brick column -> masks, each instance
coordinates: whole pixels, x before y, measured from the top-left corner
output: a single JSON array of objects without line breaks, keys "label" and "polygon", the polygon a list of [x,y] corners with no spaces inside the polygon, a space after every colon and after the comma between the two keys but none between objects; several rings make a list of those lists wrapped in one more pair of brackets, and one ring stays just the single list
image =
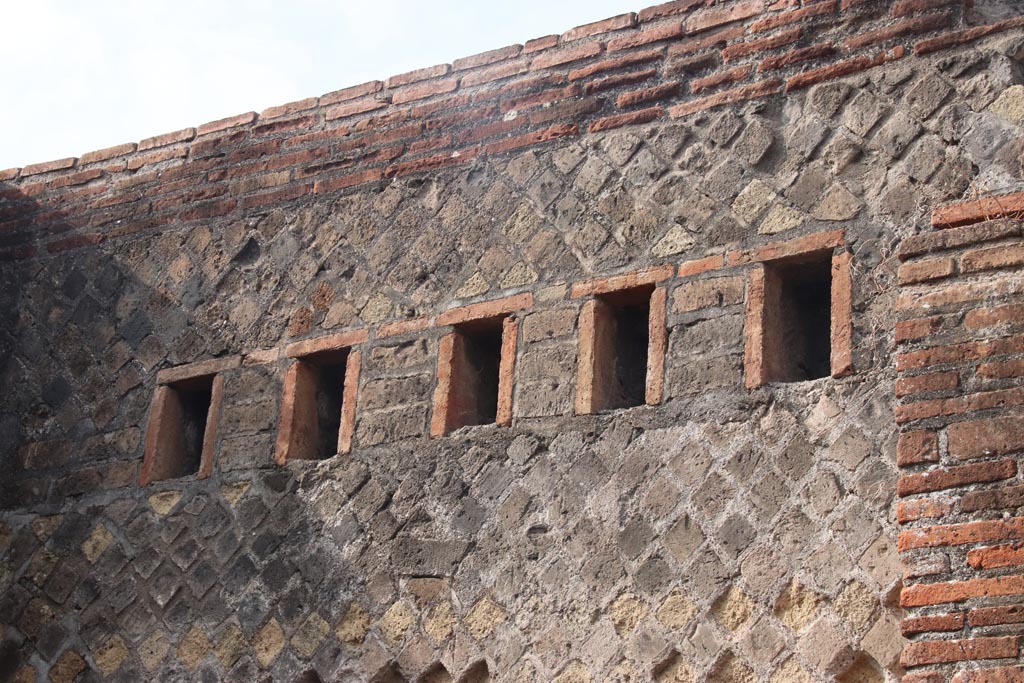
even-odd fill
[{"label": "brick column", "polygon": [[899,541],[906,576],[900,604],[908,611],[902,629],[911,642],[903,651],[904,683],[971,683],[1024,681],[1020,637],[1024,616],[1024,517],[1019,513],[1024,497],[1020,466],[1024,451],[1024,247],[1019,219],[985,220],[983,215],[903,241],[900,251],[896,370],[899,480],[896,514],[903,528]]}]

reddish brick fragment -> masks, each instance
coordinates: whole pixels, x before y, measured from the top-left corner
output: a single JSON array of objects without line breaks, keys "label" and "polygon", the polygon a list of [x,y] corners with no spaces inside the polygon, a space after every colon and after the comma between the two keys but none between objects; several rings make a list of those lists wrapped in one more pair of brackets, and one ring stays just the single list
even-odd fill
[{"label": "reddish brick fragment", "polygon": [[969,311],[965,317],[964,325],[968,330],[973,330],[1011,323],[1024,323],[1024,304],[1009,304],[990,308],[980,308]]},{"label": "reddish brick fragment", "polygon": [[[1007,624],[1024,623],[1024,604],[1014,604],[991,607],[984,607],[973,609],[969,612],[968,623],[973,627]],[[1021,673],[1021,669],[1016,669],[1017,676]],[[1001,683],[1004,679],[995,679]],[[1007,681],[1012,679],[1005,679]]]},{"label": "reddish brick fragment", "polygon": [[569,81],[576,81],[600,73],[617,70],[630,66],[647,63],[661,58],[664,53],[662,49],[653,49],[609,59],[602,60],[578,69],[571,70],[568,75]]},{"label": "reddish brick fragment", "polygon": [[688,33],[697,33],[714,27],[748,18],[756,15],[764,9],[764,0],[741,0],[739,1],[697,11],[687,19],[686,26]]},{"label": "reddish brick fragment", "polygon": [[896,384],[896,397],[903,397],[926,392],[945,391],[956,389],[959,384],[959,373],[955,371],[948,371],[898,378]]},{"label": "reddish brick fragment", "polygon": [[898,501],[896,507],[897,522],[904,524],[922,519],[938,519],[952,513],[954,509],[954,501],[948,498],[925,497],[907,501]]},{"label": "reddish brick fragment", "polygon": [[724,267],[725,263],[725,254],[718,254],[695,260],[683,262],[679,265],[677,274],[681,277],[692,276],[720,268]]},{"label": "reddish brick fragment", "polygon": [[127,143],[83,154],[79,160],[79,165],[85,165],[102,161],[134,153],[138,147],[135,143]]},{"label": "reddish brick fragment", "polygon": [[904,619],[901,623],[901,632],[906,638],[920,633],[957,631],[962,629],[965,621],[963,613],[946,614],[910,617]]},{"label": "reddish brick fragment", "polygon": [[1016,17],[1003,21],[953,32],[933,38],[923,40],[915,43],[913,50],[916,55],[921,55],[969,43],[991,34],[1004,31],[1024,25],[1024,17]]},{"label": "reddish brick fragment", "polygon": [[795,42],[802,36],[802,27],[795,27],[765,38],[746,41],[729,46],[722,50],[722,58],[727,62],[747,56],[757,52],[773,49]]},{"label": "reddish brick fragment", "polygon": [[492,143],[486,146],[487,154],[496,154],[531,145],[550,141],[565,136],[576,135],[580,132],[577,124],[561,124],[542,130],[529,133],[513,138]]},{"label": "reddish brick fragment", "polygon": [[893,4],[891,15],[895,17],[904,17],[922,11],[939,8],[960,2],[962,0],[898,0]]},{"label": "reddish brick fragment", "polygon": [[621,108],[626,108],[640,104],[671,98],[677,94],[681,84],[679,83],[669,83],[644,89],[620,94],[615,103]]},{"label": "reddish brick fragment", "polygon": [[432,96],[433,95],[452,92],[457,89],[459,82],[459,78],[447,78],[449,79],[429,80],[425,81],[399,89],[393,92],[392,97],[393,104],[398,105]]},{"label": "reddish brick fragment", "polygon": [[906,645],[900,658],[901,666],[909,667],[951,662],[1016,657],[1019,651],[1019,637],[988,637],[959,640],[913,642]]},{"label": "reddish brick fragment", "polygon": [[1024,542],[1003,545],[972,549],[967,556],[967,562],[973,569],[988,569],[1024,565]]},{"label": "reddish brick fragment", "polygon": [[910,34],[923,33],[947,26],[952,25],[952,15],[944,13],[903,20],[891,25],[849,37],[844,41],[844,45],[850,50],[854,50]]},{"label": "reddish brick fragment", "polygon": [[708,6],[712,4],[711,0],[676,0],[669,2],[646,8],[637,13],[639,22],[646,22],[661,18],[668,16],[672,16],[689,12],[699,7]]},{"label": "reddish brick fragment", "polygon": [[396,88],[425,80],[438,78],[447,75],[451,69],[450,65],[446,64],[440,64],[434,66],[421,68],[393,76],[386,79],[384,87],[389,88]]},{"label": "reddish brick fragment", "polygon": [[683,22],[673,22],[673,23],[657,26],[630,33],[630,34],[611,40],[608,45],[608,52],[614,52],[629,49],[658,42],[676,39],[685,35],[685,28]]},{"label": "reddish brick fragment", "polygon": [[899,268],[898,275],[898,281],[900,285],[912,284],[931,281],[951,276],[955,273],[955,261],[950,257],[938,257],[934,258],[919,260],[902,263]]},{"label": "reddish brick fragment", "polygon": [[807,87],[824,81],[833,80],[877,66],[904,57],[904,52],[902,48],[895,48],[890,51],[880,53],[875,57],[860,56],[852,58],[823,67],[804,72],[791,77],[787,80],[785,88],[786,92]]},{"label": "reddish brick fragment", "polygon": [[898,547],[901,552],[913,549],[960,545],[974,543],[1024,539],[1024,517],[1015,517],[1007,519],[968,522],[917,529],[907,530],[900,533]]},{"label": "reddish brick fragment", "polygon": [[362,184],[379,180],[383,177],[383,170],[378,168],[359,172],[344,176],[315,181],[313,192],[317,194],[335,191]]},{"label": "reddish brick fragment", "polygon": [[637,111],[613,116],[596,120],[590,124],[589,129],[591,133],[615,128],[627,125],[633,125],[645,123],[661,118],[664,114],[664,109],[661,107],[653,107]]},{"label": "reddish brick fragment", "polygon": [[937,331],[941,328],[943,319],[942,316],[932,316],[927,318],[920,318],[897,322],[895,328],[895,338],[898,343],[909,341],[914,341],[928,336]]},{"label": "reddish brick fragment", "polygon": [[521,53],[523,49],[521,45],[513,45],[487,51],[468,57],[457,59],[452,64],[453,70],[458,71],[485,66],[517,57]]},{"label": "reddish brick fragment", "polygon": [[990,419],[955,423],[946,428],[950,455],[962,459],[969,459],[1024,450],[1024,416],[1017,415]]},{"label": "reddish brick fragment", "polygon": [[603,47],[601,43],[592,42],[555,51],[544,52],[534,58],[529,68],[534,71],[550,68],[596,56],[602,52]]},{"label": "reddish brick fragment", "polygon": [[836,50],[834,46],[829,44],[820,44],[804,48],[799,48],[782,54],[769,57],[763,60],[758,67],[758,71],[762,72],[784,68],[798,63],[833,55]]},{"label": "reddish brick fragment", "polygon": [[21,169],[21,176],[24,177],[66,169],[74,167],[77,160],[76,158],[66,158],[45,162],[27,165]]},{"label": "reddish brick fragment", "polygon": [[743,80],[749,75],[752,70],[752,65],[745,65],[697,79],[691,80],[691,92],[696,93],[700,91]]},{"label": "reddish brick fragment", "polygon": [[636,15],[633,13],[626,13],[606,19],[578,26],[562,34],[560,41],[565,43],[611,31],[624,29],[632,27],[636,25]]},{"label": "reddish brick fragment", "polygon": [[760,97],[781,91],[782,83],[779,79],[768,79],[756,83],[735,88],[689,102],[677,105],[670,109],[669,113],[672,118],[677,118],[708,109]]},{"label": "reddish brick fragment", "polygon": [[963,486],[997,481],[1014,477],[1017,472],[1017,465],[1014,459],[994,461],[936,469],[921,473],[905,474],[900,477],[897,484],[897,494],[902,497]]},{"label": "reddish brick fragment", "polygon": [[270,119],[310,110],[316,107],[320,104],[320,99],[316,97],[312,97],[282,105],[267,108],[260,113],[259,118],[261,120]]},{"label": "reddish brick fragment", "polygon": [[839,3],[835,0],[831,0],[824,2],[819,2],[804,8],[770,16],[752,23],[749,30],[753,33],[766,31],[799,22],[811,17],[832,13],[836,11]]}]

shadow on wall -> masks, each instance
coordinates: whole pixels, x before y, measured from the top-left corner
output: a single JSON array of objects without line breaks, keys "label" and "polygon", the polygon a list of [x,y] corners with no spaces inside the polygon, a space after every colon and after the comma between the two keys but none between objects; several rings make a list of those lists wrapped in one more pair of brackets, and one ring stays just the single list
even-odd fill
[{"label": "shadow on wall", "polygon": [[[29,418],[22,410],[28,407],[24,403],[25,387],[16,385],[16,378],[24,375],[19,370],[22,362],[15,357],[17,331],[20,314],[19,305],[22,287],[30,271],[29,267],[17,261],[0,261],[0,375],[4,388],[0,395],[0,509],[15,503],[15,479],[18,468],[18,449],[25,439],[25,423]],[[25,239],[26,228],[22,227],[27,217],[37,213],[40,205],[9,184],[0,182],[0,248],[16,247]]]},{"label": "shadow on wall", "polygon": [[[148,257],[155,240],[168,237],[152,236],[119,246],[116,254],[102,244],[84,249],[42,254],[29,259],[0,261],[0,412],[0,481],[4,482],[0,508],[40,503],[59,503],[70,496],[135,484],[142,453],[143,431],[156,371],[165,365],[189,362],[201,357],[226,353],[224,337],[196,319],[195,310],[202,297],[179,296],[181,289],[167,286],[167,260]],[[31,217],[47,209],[9,184],[0,184],[0,225],[9,226],[0,248],[33,243],[42,229],[50,236],[66,232],[70,227],[54,221],[42,228],[29,224]]]}]

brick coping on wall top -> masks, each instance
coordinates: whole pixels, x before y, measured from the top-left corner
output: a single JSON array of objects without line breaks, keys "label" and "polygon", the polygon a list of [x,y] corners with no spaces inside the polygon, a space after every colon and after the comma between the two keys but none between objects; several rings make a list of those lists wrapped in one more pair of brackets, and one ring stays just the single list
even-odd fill
[{"label": "brick coping on wall top", "polygon": [[[7,215],[0,215],[0,260],[17,260],[89,246],[167,224],[185,225],[288,203],[306,195],[340,192],[393,177],[434,170],[590,132],[690,116],[704,110],[794,90],[846,77],[912,54],[925,55],[1024,26],[1024,16],[972,27],[963,19],[968,0],[825,0],[809,3],[785,0],[677,0],[537,39],[256,112],[249,112],[166,134],[73,157],[0,171],[0,182],[12,184],[0,194]],[[189,192],[189,185],[209,186],[210,193]],[[833,40],[822,37],[832,29],[844,34]]]}]

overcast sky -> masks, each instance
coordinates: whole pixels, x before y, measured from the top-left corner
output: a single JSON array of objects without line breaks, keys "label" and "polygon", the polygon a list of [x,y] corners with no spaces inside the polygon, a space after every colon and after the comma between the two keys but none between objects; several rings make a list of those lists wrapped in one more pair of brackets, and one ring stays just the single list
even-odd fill
[{"label": "overcast sky", "polygon": [[5,97],[0,110],[0,169],[66,157],[296,100],[538,37],[654,4],[619,0],[519,0],[512,2],[453,0],[246,0],[88,0],[0,0],[0,86]]}]

